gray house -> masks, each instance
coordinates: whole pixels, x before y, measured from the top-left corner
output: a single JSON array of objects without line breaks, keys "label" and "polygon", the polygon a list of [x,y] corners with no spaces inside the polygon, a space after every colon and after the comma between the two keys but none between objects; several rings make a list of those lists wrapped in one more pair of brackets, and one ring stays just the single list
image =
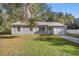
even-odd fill
[{"label": "gray house", "polygon": [[37,26],[33,28],[29,28],[28,25],[28,24],[20,22],[15,22],[17,23],[13,23],[12,26],[12,34],[48,34],[61,35],[65,35],[66,33],[66,26],[58,22],[37,22]]}]

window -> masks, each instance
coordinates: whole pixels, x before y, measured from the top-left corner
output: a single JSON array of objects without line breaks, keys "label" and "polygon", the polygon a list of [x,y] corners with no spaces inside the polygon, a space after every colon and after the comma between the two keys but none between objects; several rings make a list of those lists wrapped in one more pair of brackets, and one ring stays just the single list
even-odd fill
[{"label": "window", "polygon": [[49,30],[50,32],[52,28],[51,27],[47,27],[49,28]]},{"label": "window", "polygon": [[39,31],[45,31],[45,27],[39,27]]},{"label": "window", "polygon": [[33,28],[29,28],[31,32],[32,30],[33,32]]},{"label": "window", "polygon": [[17,31],[20,31],[20,27],[17,27]]}]

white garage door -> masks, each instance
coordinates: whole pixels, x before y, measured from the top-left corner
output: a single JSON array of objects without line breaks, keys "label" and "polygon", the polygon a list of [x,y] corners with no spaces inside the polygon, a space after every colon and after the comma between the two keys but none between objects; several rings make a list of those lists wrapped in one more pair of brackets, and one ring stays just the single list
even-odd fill
[{"label": "white garage door", "polygon": [[54,31],[53,31],[55,35],[64,35],[66,32],[64,25],[63,27],[54,27]]}]

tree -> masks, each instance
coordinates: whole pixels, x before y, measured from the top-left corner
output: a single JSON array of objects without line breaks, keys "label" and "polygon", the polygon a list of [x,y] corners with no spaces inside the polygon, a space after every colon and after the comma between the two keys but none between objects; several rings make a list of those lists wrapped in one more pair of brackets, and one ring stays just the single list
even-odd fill
[{"label": "tree", "polygon": [[[27,20],[30,20],[34,18],[37,18],[39,15],[39,19],[40,19],[40,15],[45,9],[44,10],[45,4],[39,4],[41,3],[37,4],[29,3],[24,3],[20,4],[19,2],[19,4],[15,3],[16,4],[12,3],[10,4],[6,3],[4,4],[0,4],[0,10],[2,19],[0,19],[1,20],[0,23],[2,23],[3,24],[3,28],[6,30],[6,29],[10,29],[11,22],[12,23],[18,21],[26,22],[25,21],[27,22],[32,22]],[[3,23],[2,22],[3,20]],[[34,22],[34,21],[33,20],[33,22]],[[30,24],[31,24],[32,23],[30,23]],[[2,26],[2,25],[1,24],[1,26]],[[5,25],[7,26],[4,26]]]},{"label": "tree", "polygon": [[71,14],[66,13],[65,16],[65,24],[66,24],[68,28],[72,28],[72,25],[75,19],[73,15]]}]

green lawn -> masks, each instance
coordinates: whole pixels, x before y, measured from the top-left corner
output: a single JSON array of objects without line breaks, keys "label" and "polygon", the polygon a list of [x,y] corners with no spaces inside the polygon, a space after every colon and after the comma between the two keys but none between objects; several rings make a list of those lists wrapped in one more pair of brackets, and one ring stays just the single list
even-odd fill
[{"label": "green lawn", "polygon": [[67,34],[70,36],[79,38],[79,34]]},{"label": "green lawn", "polygon": [[68,41],[65,40],[56,36],[50,35],[23,35],[21,36],[0,36],[0,55],[10,55],[8,56],[12,55],[15,56],[13,55],[18,55],[22,56],[20,55],[25,56],[62,56],[65,55],[63,56],[67,55],[69,56],[70,55],[78,55],[79,57],[79,45],[76,44],[72,42]]}]

